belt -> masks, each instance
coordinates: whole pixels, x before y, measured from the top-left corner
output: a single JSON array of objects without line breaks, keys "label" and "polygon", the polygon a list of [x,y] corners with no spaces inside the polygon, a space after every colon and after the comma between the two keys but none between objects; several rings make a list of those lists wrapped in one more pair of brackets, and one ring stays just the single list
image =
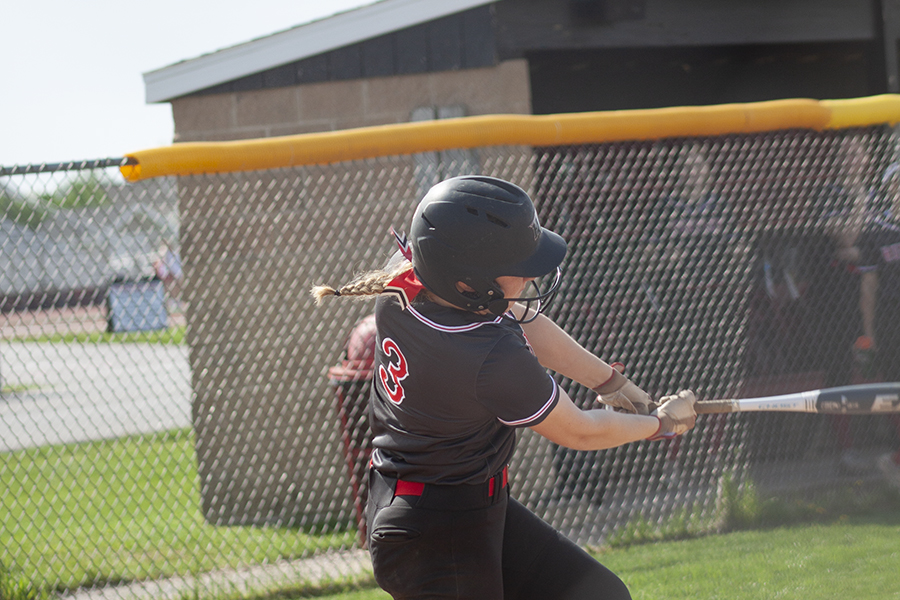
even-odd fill
[{"label": "belt", "polygon": [[443,510],[462,510],[491,505],[505,497],[501,492],[508,487],[508,466],[504,468],[484,484],[462,484],[454,485],[428,484],[392,478],[387,476],[381,475],[388,483],[394,480],[393,491],[393,496],[398,497],[402,496],[418,498],[415,505],[419,507]]}]

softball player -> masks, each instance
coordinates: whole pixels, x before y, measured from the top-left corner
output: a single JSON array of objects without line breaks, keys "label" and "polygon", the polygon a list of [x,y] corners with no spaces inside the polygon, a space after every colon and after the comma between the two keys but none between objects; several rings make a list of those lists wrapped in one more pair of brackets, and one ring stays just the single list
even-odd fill
[{"label": "softball player", "polygon": [[[509,495],[507,466],[513,454],[517,428],[529,427],[554,443],[581,450],[605,449],[644,439],[660,439],[682,434],[695,425],[694,396],[690,390],[662,398],[658,409],[643,390],[583,348],[542,313],[558,287],[566,245],[562,238],[540,226],[531,200],[523,190],[501,179],[468,175],[440,182],[427,193],[413,215],[409,240],[398,238],[402,252],[385,271],[373,271],[338,289],[320,285],[312,289],[315,297],[376,295],[376,375],[371,397],[373,452],[367,513],[368,539],[376,580],[393,598],[526,599],[630,599],[628,590],[619,578]],[[547,368],[597,391],[599,401],[617,410],[580,410],[546,372]],[[542,290],[535,279],[550,275],[553,282]]]}]

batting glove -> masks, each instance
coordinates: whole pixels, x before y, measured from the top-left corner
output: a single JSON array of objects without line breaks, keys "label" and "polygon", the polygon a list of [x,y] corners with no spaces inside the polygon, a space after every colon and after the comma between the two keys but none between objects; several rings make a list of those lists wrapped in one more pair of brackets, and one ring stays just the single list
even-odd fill
[{"label": "batting glove", "polygon": [[592,389],[599,394],[598,401],[610,408],[622,412],[644,415],[649,415],[653,404],[650,396],[621,373],[619,369],[624,369],[623,365],[616,363],[613,367],[613,374],[606,382]]},{"label": "batting glove", "polygon": [[656,433],[647,439],[651,440],[669,439],[687,432],[695,425],[696,413],[694,405],[696,401],[694,393],[689,390],[683,390],[674,395],[661,397],[659,407],[650,414],[659,418],[659,428]]}]

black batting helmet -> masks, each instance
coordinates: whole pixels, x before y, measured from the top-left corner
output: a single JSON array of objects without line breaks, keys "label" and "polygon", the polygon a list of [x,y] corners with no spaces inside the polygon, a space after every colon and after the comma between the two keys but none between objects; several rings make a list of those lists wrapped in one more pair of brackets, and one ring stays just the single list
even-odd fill
[{"label": "black batting helmet", "polygon": [[[559,266],[566,254],[566,242],[558,235],[541,227],[533,204],[527,193],[516,185],[500,179],[484,176],[462,176],[446,180],[432,187],[419,204],[414,214],[410,230],[412,261],[416,276],[429,291],[458,307],[473,311],[488,310],[495,314],[503,314],[511,301],[539,302],[544,305],[535,311],[534,316],[545,307],[558,287],[560,277]],[[495,279],[501,276],[542,277],[555,271],[557,276],[550,289],[527,298],[505,298]],[[457,289],[457,282],[465,282],[475,292],[462,292]]]}]

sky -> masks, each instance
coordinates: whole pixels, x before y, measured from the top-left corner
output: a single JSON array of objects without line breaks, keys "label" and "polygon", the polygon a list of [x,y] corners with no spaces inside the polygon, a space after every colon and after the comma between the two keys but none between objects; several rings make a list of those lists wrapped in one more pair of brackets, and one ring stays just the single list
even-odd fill
[{"label": "sky", "polygon": [[241,43],[375,1],[369,0],[157,0],[146,4],[115,0],[8,0],[3,2],[0,53],[4,63],[0,75],[0,166],[118,157],[130,152],[172,144],[174,128],[170,104],[146,104],[143,73]]}]

